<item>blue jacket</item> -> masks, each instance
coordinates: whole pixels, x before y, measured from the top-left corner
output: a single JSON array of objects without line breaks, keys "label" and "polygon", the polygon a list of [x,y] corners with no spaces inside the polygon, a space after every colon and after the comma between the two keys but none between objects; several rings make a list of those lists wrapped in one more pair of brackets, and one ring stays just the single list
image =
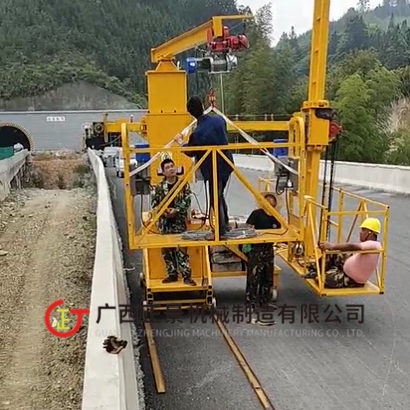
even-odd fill
[{"label": "blue jacket", "polygon": [[[196,128],[190,137],[188,143],[183,145],[189,147],[202,146],[206,147],[207,146],[228,145],[228,134],[225,120],[218,115],[210,115],[206,114],[198,119]],[[217,155],[218,173],[218,179],[228,179],[233,170],[227,162],[219,155]],[[200,167],[201,172],[205,181],[209,181],[212,180],[212,152],[208,156],[204,161]],[[195,157],[198,162],[206,152],[199,151],[191,151],[183,153],[191,157]],[[232,153],[224,149],[223,152],[230,161],[234,163],[233,157]]]}]

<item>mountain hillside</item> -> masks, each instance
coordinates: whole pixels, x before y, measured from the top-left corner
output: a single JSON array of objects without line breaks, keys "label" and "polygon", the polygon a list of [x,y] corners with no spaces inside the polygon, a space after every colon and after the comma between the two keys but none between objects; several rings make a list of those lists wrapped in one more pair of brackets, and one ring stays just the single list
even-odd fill
[{"label": "mountain hillside", "polygon": [[[371,10],[368,5],[370,1],[364,0],[358,0],[358,8],[350,8],[341,18],[336,21],[331,22],[330,27],[330,33],[342,32],[350,19],[360,16],[368,27],[372,30],[386,30],[388,27],[392,18],[397,23],[401,23],[405,20],[410,23],[410,4],[409,0],[382,0],[381,5]],[[301,45],[308,45],[311,37],[311,32],[310,30],[298,37]]]},{"label": "mountain hillside", "polygon": [[[367,0],[361,0],[362,4],[361,8],[351,9],[339,20],[331,23],[329,43],[329,65],[332,66],[342,60],[351,52],[370,49],[374,50],[382,63],[388,68],[406,67],[410,61],[410,23],[410,0],[384,0],[382,5],[373,10],[367,10]],[[307,75],[309,68],[311,31],[300,36],[296,36],[292,27],[291,33],[283,33],[278,44],[278,48],[293,38],[298,44],[300,58],[296,64],[298,72],[302,75]]]},{"label": "mountain hillside", "polygon": [[144,104],[145,97],[145,70],[150,68],[149,49],[184,31],[208,20],[211,15],[237,13],[235,0],[21,0],[1,0],[0,5],[0,47],[2,51],[0,55],[0,98],[6,99],[37,95],[78,79],[84,80],[126,97],[135,102]]},{"label": "mountain hillside", "polygon": [[[330,101],[344,130],[338,149],[338,160],[348,161],[410,165],[410,64],[410,26],[400,13],[390,17],[386,29],[366,23],[365,17],[380,15],[383,21],[391,11],[398,11],[399,4],[407,14],[410,8],[408,0],[397,1],[397,5],[386,4],[371,12],[350,12],[334,25],[329,40],[329,52],[325,98]],[[272,13],[269,7],[263,7],[256,13],[256,26],[251,28],[251,49],[240,56],[238,69],[227,76],[224,82],[224,113],[244,117],[264,119],[266,114],[273,114],[278,120],[299,111],[307,97],[310,53],[310,44],[306,45],[306,36],[298,37],[293,28],[289,34],[284,34],[277,46],[272,49],[269,35],[274,28],[271,24]],[[280,136],[266,133],[255,138],[268,141]]]}]

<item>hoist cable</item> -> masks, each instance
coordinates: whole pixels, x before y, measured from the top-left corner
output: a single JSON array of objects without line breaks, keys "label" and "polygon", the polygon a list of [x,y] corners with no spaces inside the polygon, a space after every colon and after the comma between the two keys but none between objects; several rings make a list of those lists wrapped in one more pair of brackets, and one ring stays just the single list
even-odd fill
[{"label": "hoist cable", "polygon": [[[325,153],[324,166],[324,172],[322,188],[322,196],[320,204],[324,207],[326,207],[325,200],[326,196],[327,180],[327,171],[329,152],[329,146],[327,146],[326,149]],[[322,231],[323,225],[323,216],[324,210],[325,209],[321,208],[320,214],[319,229],[319,236]]]},{"label": "hoist cable", "polygon": [[[332,143],[331,162],[330,175],[329,188],[328,199],[327,208],[330,213],[332,211],[333,189],[335,173],[335,165],[337,154],[338,143],[338,139],[337,139]],[[329,240],[330,232],[330,217],[329,215],[327,219],[326,240]]]},{"label": "hoist cable", "polygon": [[[326,146],[325,157],[323,184],[321,205],[326,208],[329,213],[332,209],[333,191],[336,158],[337,154],[338,140],[336,139],[335,141],[331,142],[330,146]],[[326,223],[326,233],[325,240],[329,240],[330,230],[330,218],[328,215]],[[321,208],[319,230],[321,232],[323,225],[323,215],[325,209]],[[329,181],[327,181],[327,172],[328,166],[329,158],[330,156],[330,164]],[[328,189],[327,202],[326,199],[326,189]]]},{"label": "hoist cable", "polygon": [[[250,143],[258,147],[259,143],[247,133],[240,128],[220,111],[215,107],[210,106],[204,112],[204,114],[208,114],[212,111],[221,116],[226,122],[234,128]],[[263,148],[259,148],[267,157],[280,166],[284,168],[289,172],[298,176],[298,172],[286,164],[281,161],[276,157],[270,153],[267,149]],[[130,177],[140,172],[145,169],[153,163],[163,152],[157,152],[151,159],[142,165],[131,172]],[[193,120],[181,133],[184,138],[196,124],[196,120]],[[174,142],[174,139],[173,139],[162,148],[170,148]]]},{"label": "hoist cable", "polygon": [[[157,159],[163,154],[167,152],[157,152],[150,160],[142,164],[142,165],[130,172],[130,176],[132,176],[140,172],[148,167]],[[187,135],[196,124],[198,120],[194,119],[188,126],[184,128],[181,132],[183,138]],[[162,148],[169,148],[173,145],[174,141],[174,139],[173,139]],[[212,107],[210,107],[204,111],[204,114],[207,114],[212,111]]]},{"label": "hoist cable", "polygon": [[[213,111],[224,119],[226,123],[230,125],[239,132],[239,134],[251,144],[256,146],[261,145],[247,133],[240,128],[220,111],[216,108],[214,108]],[[298,171],[297,171],[286,164],[273,155],[265,148],[259,148],[260,151],[275,163],[284,168],[289,172],[293,174],[298,175]]]}]

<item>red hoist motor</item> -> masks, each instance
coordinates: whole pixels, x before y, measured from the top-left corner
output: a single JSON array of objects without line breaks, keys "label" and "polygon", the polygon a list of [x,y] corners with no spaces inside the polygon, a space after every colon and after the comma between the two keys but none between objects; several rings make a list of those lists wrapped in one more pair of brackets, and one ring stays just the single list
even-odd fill
[{"label": "red hoist motor", "polygon": [[237,51],[249,48],[249,41],[245,35],[231,35],[228,27],[224,26],[223,31],[223,37],[215,37],[212,29],[208,29],[208,36],[207,40],[208,44],[208,48],[210,52],[215,54],[224,53],[231,51]]},{"label": "red hoist motor", "polygon": [[334,141],[340,135],[343,130],[341,126],[337,123],[335,121],[331,121],[330,123],[329,130],[329,138],[330,142]]}]

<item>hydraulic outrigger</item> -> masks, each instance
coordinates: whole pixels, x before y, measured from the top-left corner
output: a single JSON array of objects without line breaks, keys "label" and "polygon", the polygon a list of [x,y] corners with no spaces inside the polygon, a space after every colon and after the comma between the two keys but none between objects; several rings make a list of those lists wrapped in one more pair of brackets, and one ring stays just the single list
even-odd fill
[{"label": "hydraulic outrigger", "polygon": [[[223,20],[244,19],[250,16],[215,16],[211,21],[156,48],[151,51],[151,61],[157,64],[156,69],[147,72],[148,92],[148,113],[138,122],[123,120],[113,123],[103,121],[103,131],[105,135],[112,133],[121,134],[125,164],[129,163],[132,154],[150,153],[150,160],[135,169],[125,168],[125,188],[129,246],[131,250],[142,249],[144,265],[142,280],[146,290],[146,303],[158,307],[166,301],[160,300],[165,293],[179,293],[177,304],[188,305],[194,301],[208,305],[214,304],[212,278],[220,275],[213,271],[210,250],[218,246],[229,248],[246,263],[246,259],[238,245],[268,242],[280,247],[279,254],[292,269],[301,275],[305,275],[308,263],[315,263],[320,274],[318,280],[306,280],[313,290],[322,296],[343,296],[384,294],[388,206],[335,189],[331,186],[327,188],[339,195],[338,211],[333,211],[318,201],[321,169],[321,155],[337,139],[338,127],[333,121],[333,112],[325,96],[325,89],[330,0],[315,0],[311,52],[308,100],[304,103],[300,112],[294,114],[289,121],[256,121],[234,122],[215,109],[227,122],[230,131],[239,132],[248,143],[230,144],[229,149],[236,150],[259,149],[275,162],[276,178],[259,179],[269,188],[285,175],[284,194],[286,198],[288,218],[284,218],[269,204],[235,166],[234,173],[267,212],[277,217],[282,222],[282,228],[259,232],[248,230],[238,231],[226,240],[220,240],[218,230],[218,212],[214,214],[215,241],[205,241],[199,233],[209,229],[212,221],[199,221],[192,217],[188,222],[189,232],[184,235],[159,235],[156,230],[156,223],[167,207],[181,190],[184,184],[192,182],[196,171],[207,155],[213,155],[214,175],[217,180],[215,160],[217,152],[224,157],[220,146],[195,148],[206,151],[206,155],[195,165],[183,153],[186,148],[172,147],[173,137],[182,131],[186,137],[194,125],[186,110],[187,96],[187,73],[176,66],[173,59],[179,53],[205,43],[209,44],[223,38],[224,31]],[[321,255],[317,242],[326,240],[330,230],[336,228],[337,241],[341,241],[344,235],[343,220],[350,216],[354,217],[352,228],[358,217],[379,216],[384,217],[382,260],[376,283],[368,283],[364,288],[328,289],[324,288],[324,265],[318,266]],[[151,185],[156,185],[162,177],[159,164],[161,159],[160,152],[171,154],[175,162],[180,168],[181,182],[156,209],[143,214],[140,229],[136,229],[134,199],[136,195],[149,195]],[[193,289],[179,282],[163,285],[160,280],[165,277],[165,270],[161,255],[161,247],[186,247],[190,255],[193,274],[200,296],[191,296]],[[284,143],[257,143],[248,135],[247,131],[286,131],[289,139]],[[133,131],[145,137],[148,146],[141,148],[130,148],[129,135]],[[272,158],[271,149],[283,147],[289,149],[286,161]],[[356,211],[344,211],[344,200],[348,197],[358,199],[359,205]],[[370,211],[369,204],[373,202],[379,209]],[[239,276],[236,272],[224,276]],[[348,234],[347,241],[351,236],[353,227]],[[241,269],[240,275],[245,275],[245,269]]]}]

